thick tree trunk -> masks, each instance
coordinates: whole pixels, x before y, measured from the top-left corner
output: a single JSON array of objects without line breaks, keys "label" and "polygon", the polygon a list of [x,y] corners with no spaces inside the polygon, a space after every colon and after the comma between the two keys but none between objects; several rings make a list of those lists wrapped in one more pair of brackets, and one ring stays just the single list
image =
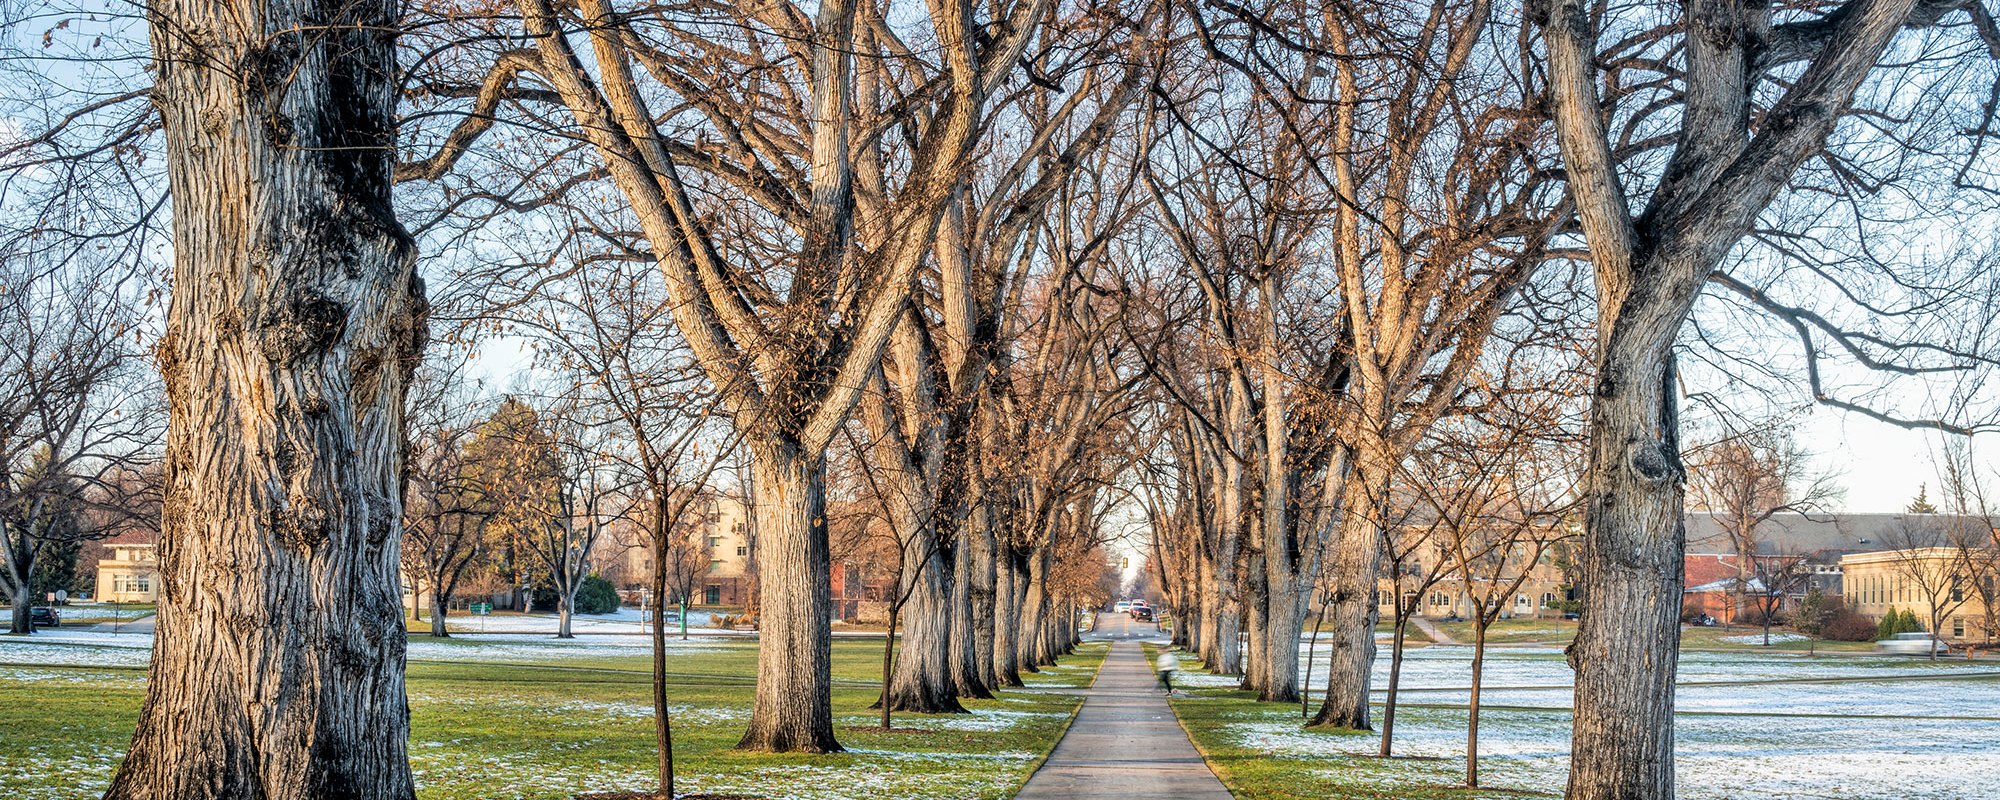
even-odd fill
[{"label": "thick tree trunk", "polygon": [[1674,796],[1673,714],[1679,635],[1678,618],[1683,579],[1683,481],[1668,336],[1655,338],[1653,347],[1631,346],[1615,333],[1605,346],[1592,416],[1588,502],[1578,584],[1584,602],[1578,634],[1569,649],[1569,661],[1576,671],[1572,766],[1566,795],[1573,800],[1668,800]]},{"label": "thick tree trunk", "polygon": [[1033,672],[1040,667],[1053,663],[1053,654],[1048,650],[1045,619],[1048,612],[1048,601],[1045,590],[1044,579],[1046,572],[1041,551],[1029,554],[1024,584],[1020,636],[1021,650],[1020,665],[1023,670]]},{"label": "thick tree trunk", "polygon": [[440,593],[433,591],[432,600],[431,635],[438,638],[449,637],[446,625],[446,610],[448,603],[448,599]]},{"label": "thick tree trunk", "polygon": [[1374,585],[1380,558],[1379,534],[1374,520],[1355,503],[1348,504],[1351,513],[1343,514],[1339,536],[1330,565],[1334,586],[1330,612],[1329,661],[1327,693],[1312,724],[1357,730],[1370,730],[1370,686],[1375,647],[1376,610]]},{"label": "thick tree trunk", "polygon": [[993,648],[994,668],[997,686],[1022,687],[1019,647],[1024,594],[1021,590],[1017,556],[1011,547],[997,547],[994,561],[996,601],[994,608],[994,631]]},{"label": "thick tree trunk", "polygon": [[1260,551],[1253,551],[1244,570],[1244,576],[1247,588],[1242,599],[1244,635],[1245,644],[1243,650],[1244,667],[1241,688],[1247,691],[1262,693],[1268,682],[1269,665],[1265,662],[1267,601],[1263,557]]},{"label": "thick tree trunk", "polygon": [[738,748],[757,751],[828,753],[842,750],[834,736],[830,703],[830,664],[831,564],[825,519],[824,462],[817,458],[807,459],[788,447],[755,447],[755,521],[758,540],[759,621],[758,678],[749,727]]},{"label": "thick tree trunk", "polygon": [[[903,630],[889,693],[890,706],[895,710],[919,713],[964,713],[950,670],[952,618],[951,556],[935,545],[936,532],[925,525],[920,532],[909,534],[903,557],[903,571],[912,582],[909,597],[900,612]],[[922,520],[900,519],[896,524],[922,524]]]},{"label": "thick tree trunk", "polygon": [[575,587],[561,590],[558,595],[558,630],[556,637],[560,639],[570,639],[574,638],[572,623],[573,619],[574,599]]},{"label": "thick tree trunk", "polygon": [[158,357],[170,409],[158,578],[162,591],[146,696],[132,743],[107,792],[111,800],[317,800],[321,798],[411,798],[399,561],[406,382],[424,344],[425,306],[411,242],[391,213],[397,2],[201,3],[165,0],[149,6],[155,51],[153,103],[162,116],[173,211],[173,294]]},{"label": "thick tree trunk", "polygon": [[1294,703],[1299,702],[1299,641],[1303,631],[1305,608],[1304,598],[1298,588],[1299,580],[1286,570],[1272,570],[1275,579],[1267,584],[1263,662],[1266,666],[1266,683],[1261,687],[1260,701]]},{"label": "thick tree trunk", "polygon": [[17,592],[10,609],[10,624],[9,631],[13,634],[31,634],[34,630],[30,613],[32,603],[23,599],[25,592]]},{"label": "thick tree trunk", "polygon": [[991,697],[991,690],[1005,684],[998,666],[996,643],[999,636],[996,620],[1002,614],[999,605],[1005,601],[1000,594],[995,560],[996,544],[993,534],[990,509],[982,499],[974,507],[972,535],[968,544],[970,555],[970,570],[964,574],[971,588],[973,668]]},{"label": "thick tree trunk", "polygon": [[950,603],[950,637],[947,669],[955,692],[959,697],[992,698],[979,658],[975,614],[975,548],[972,540],[979,533],[967,527],[972,521],[968,518],[959,523],[959,536],[953,547],[953,561]]}]

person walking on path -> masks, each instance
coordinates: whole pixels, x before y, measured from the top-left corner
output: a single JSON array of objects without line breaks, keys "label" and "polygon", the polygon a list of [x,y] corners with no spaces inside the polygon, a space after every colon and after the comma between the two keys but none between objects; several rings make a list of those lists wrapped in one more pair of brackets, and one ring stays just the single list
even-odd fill
[{"label": "person walking on path", "polygon": [[1155,667],[1161,683],[1165,689],[1166,693],[1171,696],[1173,691],[1171,681],[1173,674],[1178,668],[1178,658],[1170,652],[1163,651],[1155,660]]}]

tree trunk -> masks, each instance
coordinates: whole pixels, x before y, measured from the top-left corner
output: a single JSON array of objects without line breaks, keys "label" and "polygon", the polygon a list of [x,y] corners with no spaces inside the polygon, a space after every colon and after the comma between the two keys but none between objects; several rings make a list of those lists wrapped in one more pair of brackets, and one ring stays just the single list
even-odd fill
[{"label": "tree trunk", "polygon": [[889,694],[890,705],[897,710],[919,713],[964,713],[950,669],[952,643],[952,581],[949,573],[950,555],[935,544],[937,532],[921,520],[903,519],[896,523],[919,525],[923,530],[907,535],[902,571],[913,582],[905,607],[901,610],[903,633]]},{"label": "tree trunk", "polygon": [[1021,668],[1032,673],[1040,667],[1053,663],[1053,655],[1048,648],[1046,630],[1046,618],[1048,611],[1048,601],[1045,590],[1046,569],[1043,563],[1043,554],[1039,551],[1030,555],[1027,562],[1022,610],[1023,616],[1020,635],[1022,650],[1020,656]]},{"label": "tree trunk", "polygon": [[990,508],[983,499],[974,505],[972,536],[968,544],[971,555],[970,571],[963,573],[971,588],[972,639],[974,668],[990,698],[992,689],[1006,684],[998,667],[996,644],[999,635],[996,620],[1002,613],[999,607],[1005,600],[1000,596],[995,559],[996,544],[992,530]]},{"label": "tree trunk", "polygon": [[444,638],[449,636],[446,626],[446,609],[448,601],[443,594],[434,591],[432,599],[431,636],[438,638]]},{"label": "tree trunk", "polygon": [[1365,463],[1358,466],[1356,479],[1377,490],[1357,487],[1346,500],[1330,567],[1334,586],[1327,693],[1313,724],[1356,730],[1370,730],[1370,688],[1375,650],[1375,626],[1377,621],[1376,582],[1381,560],[1381,537],[1373,503],[1387,491],[1389,471]]},{"label": "tree trunk", "polygon": [[1244,578],[1248,586],[1241,603],[1246,644],[1243,649],[1244,670],[1240,688],[1261,694],[1268,685],[1268,670],[1270,666],[1265,660],[1267,604],[1263,557],[1261,551],[1253,551],[1244,570]]},{"label": "tree trunk", "polygon": [[15,592],[10,611],[10,633],[17,634],[29,634],[34,632],[30,611],[32,604],[25,599],[25,592]]},{"label": "tree trunk", "polygon": [[967,527],[973,521],[968,517],[958,524],[959,535],[953,544],[952,553],[948,673],[957,697],[988,698],[993,696],[988,687],[978,654],[974,596],[976,563],[972,539],[977,536],[977,532]]},{"label": "tree trunk", "polygon": [[146,696],[130,749],[105,795],[113,800],[299,800],[342,797],[411,798],[400,569],[404,389],[424,343],[426,309],[409,236],[394,219],[389,198],[398,82],[395,2],[204,3],[164,0],[149,7],[155,49],[153,103],[162,116],[172,209],[173,293],[158,359],[170,411],[158,575],[162,591]]},{"label": "tree trunk", "polygon": [[5,586],[10,604],[10,621],[9,632],[13,634],[31,634],[35,631],[30,612],[34,602],[30,594],[29,581],[33,571],[35,548],[27,538],[25,525],[17,526],[0,519],[0,557],[5,559]]},{"label": "tree trunk", "polygon": [[572,629],[575,587],[571,586],[558,592],[558,630],[556,637],[560,639],[570,639],[575,638]]},{"label": "tree trunk", "polygon": [[1011,547],[996,546],[994,564],[996,601],[993,607],[994,616],[993,665],[997,685],[1016,687],[1024,685],[1020,675],[1019,643],[1022,620],[1021,605],[1023,601],[1018,572],[1018,558]]},{"label": "tree trunk", "polygon": [[1397,610],[1394,626],[1394,636],[1392,646],[1392,658],[1387,683],[1378,756],[1385,758],[1391,757],[1393,748],[1393,730],[1399,690],[1400,672],[1404,657],[1409,616],[1402,611],[1400,591],[1395,601]]},{"label": "tree trunk", "polygon": [[900,613],[904,601],[900,597],[890,603],[887,615],[887,623],[884,635],[881,663],[881,689],[875,707],[880,711],[880,724],[883,731],[892,730],[895,703],[891,702],[891,693],[895,675],[895,645]]},{"label": "tree trunk", "polygon": [[738,748],[757,751],[827,753],[842,750],[834,736],[830,701],[831,563],[825,519],[824,460],[805,458],[787,447],[757,447],[754,458],[759,595],[758,678],[749,727]]},{"label": "tree trunk", "polygon": [[1273,571],[1274,581],[1267,584],[1267,592],[1264,641],[1266,684],[1261,688],[1260,701],[1294,703],[1299,702],[1299,640],[1303,632],[1305,598],[1298,590],[1298,579],[1287,571]]},{"label": "tree trunk", "polygon": [[1679,635],[1678,614],[1682,591],[1684,538],[1682,473],[1670,355],[1671,337],[1658,337],[1646,346],[1635,346],[1615,332],[1604,346],[1591,422],[1589,487],[1578,584],[1583,604],[1578,634],[1569,649],[1569,662],[1576,671],[1572,765],[1566,796],[1572,800],[1670,800],[1673,796],[1673,711]]},{"label": "tree trunk", "polygon": [[1475,637],[1468,710],[1466,764],[1466,788],[1479,789],[1478,766],[1478,736],[1480,704],[1483,674],[1483,661],[1487,630],[1491,620],[1484,619],[1483,614],[1476,622]]},{"label": "tree trunk", "polygon": [[652,649],[651,684],[654,712],[659,795],[662,800],[672,800],[675,795],[675,774],[670,707],[666,689],[666,636],[664,616],[670,543],[669,538],[671,527],[667,521],[669,489],[656,481],[652,489],[655,499],[655,522],[653,531],[651,588],[654,605],[650,644]]}]

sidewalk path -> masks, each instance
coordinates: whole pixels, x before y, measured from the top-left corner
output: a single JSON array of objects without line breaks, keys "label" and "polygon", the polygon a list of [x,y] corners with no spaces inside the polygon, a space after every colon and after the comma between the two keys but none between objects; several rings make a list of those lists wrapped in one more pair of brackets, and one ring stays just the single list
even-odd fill
[{"label": "sidewalk path", "polygon": [[1151,625],[1134,625],[1124,618],[1106,614],[1099,616],[1104,626],[1093,638],[1113,639],[1112,648],[1074,723],[1048,759],[1030,779],[1015,800],[1086,800],[1097,798],[1160,800],[1228,800],[1232,796],[1207,766],[1177,722],[1138,643],[1126,638],[1142,630],[1152,634]]},{"label": "sidewalk path", "polygon": [[1412,615],[1410,619],[1433,643],[1444,645],[1454,645],[1459,643],[1434,622],[1419,615]]}]

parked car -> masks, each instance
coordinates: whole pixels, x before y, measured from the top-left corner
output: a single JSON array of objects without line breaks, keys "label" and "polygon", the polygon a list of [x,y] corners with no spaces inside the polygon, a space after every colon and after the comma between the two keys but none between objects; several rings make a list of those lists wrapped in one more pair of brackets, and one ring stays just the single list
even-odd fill
[{"label": "parked car", "polygon": [[29,613],[31,624],[36,627],[60,627],[60,613],[55,607],[32,607]]},{"label": "parked car", "polygon": [[1933,640],[1932,635],[1926,632],[1907,632],[1895,634],[1889,639],[1877,641],[1878,652],[1889,654],[1920,655],[1925,656],[1946,653],[1950,648],[1945,642]]}]

